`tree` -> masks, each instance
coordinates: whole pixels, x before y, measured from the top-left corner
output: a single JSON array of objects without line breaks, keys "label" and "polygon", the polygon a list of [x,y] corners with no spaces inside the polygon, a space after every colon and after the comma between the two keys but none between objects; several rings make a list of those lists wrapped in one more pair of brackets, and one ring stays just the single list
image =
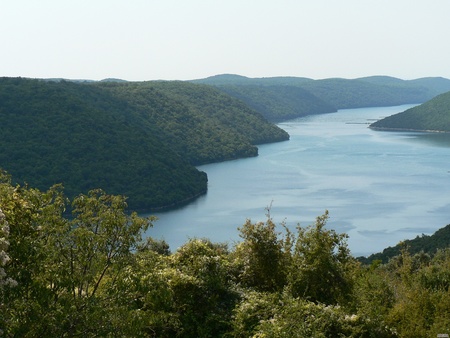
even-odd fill
[{"label": "tree", "polygon": [[26,336],[32,321],[39,321],[40,325],[47,326],[48,320],[42,316],[42,308],[46,306],[51,298],[51,292],[40,279],[41,273],[46,270],[43,263],[46,254],[42,244],[42,226],[45,222],[43,215],[51,203],[51,196],[57,191],[56,187],[45,194],[36,189],[11,185],[11,178],[6,172],[0,171],[0,203],[3,215],[3,224],[7,223],[9,227],[9,242],[8,253],[10,260],[4,268],[6,275],[17,283],[17,287],[4,289],[2,304],[2,316],[5,323],[5,335],[15,334],[19,336]]},{"label": "tree", "polygon": [[238,298],[237,294],[232,284],[229,270],[228,253],[226,245],[212,243],[208,240],[198,239],[192,239],[185,244],[176,252],[169,256],[164,253],[146,249],[139,251],[136,255],[136,263],[121,271],[118,284],[121,289],[127,290],[127,295],[123,295],[122,302],[126,299],[130,302],[129,311],[142,332],[157,337],[219,337],[225,334],[230,330],[232,313]]},{"label": "tree", "polygon": [[[16,286],[17,282],[11,278],[7,276],[6,272],[4,268],[10,260],[10,258],[7,251],[9,246],[9,240],[8,242],[9,232],[9,223],[5,220],[5,216],[0,208],[0,312],[5,313],[6,311],[4,301],[4,289],[7,288]],[[3,336],[4,331],[1,328],[6,327],[6,319],[0,316],[0,336]]]},{"label": "tree", "polygon": [[254,223],[249,220],[239,229],[243,241],[236,246],[234,254],[236,258],[236,264],[239,266],[240,272],[238,277],[240,282],[245,286],[254,288],[260,291],[278,291],[282,289],[286,282],[288,266],[290,258],[291,242],[290,233],[285,226],[287,233],[285,238],[278,238],[282,234],[276,231],[276,225],[268,214],[267,221]]},{"label": "tree", "polygon": [[384,338],[390,338],[397,337],[395,331],[382,324],[348,311],[343,307],[336,305],[331,305],[319,304],[298,298],[294,298],[289,295],[284,294],[281,300],[271,309],[274,313],[273,317],[261,319],[253,332],[253,337],[267,337],[288,338],[297,337],[301,338],[306,337],[315,337],[319,338],[334,337]]},{"label": "tree", "polygon": [[351,295],[353,283],[353,274],[356,262],[350,254],[346,241],[348,237],[346,234],[339,234],[334,230],[325,228],[329,216],[327,211],[322,215],[317,217],[314,225],[303,228],[298,226],[298,234],[296,240],[290,269],[288,279],[289,287],[294,297],[303,297],[312,301],[331,305],[347,301]]},{"label": "tree", "polygon": [[126,205],[126,199],[122,196],[107,195],[103,190],[91,190],[88,195],[81,195],[74,199],[72,204],[74,218],[70,221],[65,221],[59,224],[53,222],[49,228],[45,229],[49,235],[46,243],[46,250],[51,251],[53,247],[54,256],[49,256],[48,265],[57,270],[47,275],[49,285],[55,285],[55,296],[63,303],[70,303],[73,311],[67,314],[63,322],[67,331],[72,335],[79,334],[85,335],[94,332],[109,332],[113,327],[110,316],[115,316],[108,311],[115,310],[108,301],[109,297],[107,290],[103,290],[102,286],[108,281],[109,285],[115,282],[118,271],[129,264],[133,257],[133,253],[141,239],[141,235],[151,224],[152,218],[139,218],[135,212],[130,215],[125,214]]},{"label": "tree", "polygon": [[112,295],[108,293],[111,285],[117,283],[117,272],[132,263],[133,253],[141,239],[141,233],[151,225],[153,218],[143,219],[134,214],[129,215],[125,213],[126,203],[124,197],[108,195],[100,190],[91,191],[88,195],[81,195],[74,200],[72,205],[74,217],[68,220],[64,216],[68,201],[64,196],[62,187],[57,185],[44,192],[32,188],[11,185],[10,177],[1,172],[0,179],[0,204],[2,208],[2,215],[0,221],[4,233],[6,223],[10,226],[8,254],[12,260],[4,267],[5,274],[17,282],[17,286],[2,292],[2,324],[7,323],[5,332],[6,336],[77,336],[107,335],[112,332],[126,334],[129,323],[121,323],[117,320],[120,303],[111,304]]}]

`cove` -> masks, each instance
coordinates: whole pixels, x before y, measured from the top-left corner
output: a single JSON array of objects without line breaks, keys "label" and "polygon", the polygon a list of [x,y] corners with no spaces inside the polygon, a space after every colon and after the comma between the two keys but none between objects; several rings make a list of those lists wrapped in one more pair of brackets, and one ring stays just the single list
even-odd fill
[{"label": "cove", "polygon": [[208,193],[183,208],[154,214],[158,219],[145,235],[158,239],[165,239],[173,252],[190,238],[208,238],[214,242],[227,242],[231,245],[240,239],[238,229],[248,218],[255,222],[266,220],[266,209],[270,206],[270,215],[276,223],[284,222],[294,231],[297,224],[304,226],[312,224],[316,217],[328,210],[330,217],[327,227],[349,234],[348,244],[354,256],[367,255],[397,244],[401,240],[410,239],[422,234],[430,234],[450,223],[450,134],[411,132],[391,132],[370,130],[367,125],[376,120],[406,110],[414,105],[405,105],[392,107],[347,109],[334,113],[304,117],[277,124],[291,135],[289,141],[259,146],[259,156],[257,157],[200,166],[199,169],[208,173]]}]

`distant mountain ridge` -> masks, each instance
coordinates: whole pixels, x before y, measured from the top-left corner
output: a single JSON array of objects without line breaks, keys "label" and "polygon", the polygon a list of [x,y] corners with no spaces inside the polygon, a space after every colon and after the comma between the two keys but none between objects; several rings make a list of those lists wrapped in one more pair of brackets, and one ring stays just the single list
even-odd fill
[{"label": "distant mountain ridge", "polygon": [[[450,80],[443,78],[425,78],[413,80],[404,80],[387,76],[375,76],[352,79],[333,78],[317,80],[301,77],[282,77],[250,78],[238,75],[228,74],[224,74],[191,81],[211,85],[241,100],[260,111],[266,118],[272,121],[284,120],[296,117],[334,111],[341,109],[380,106],[389,106],[414,103],[422,103],[440,94],[450,90]],[[299,96],[305,97],[308,92],[308,99],[303,101],[302,105],[297,104]],[[297,92],[301,89],[302,93]]]},{"label": "distant mountain ridge", "polygon": [[334,106],[319,98],[310,92],[298,86],[278,85],[265,86],[251,85],[221,85],[216,87],[223,92],[243,101],[249,106],[257,111],[270,121],[276,122],[308,115],[329,113],[337,111]]}]

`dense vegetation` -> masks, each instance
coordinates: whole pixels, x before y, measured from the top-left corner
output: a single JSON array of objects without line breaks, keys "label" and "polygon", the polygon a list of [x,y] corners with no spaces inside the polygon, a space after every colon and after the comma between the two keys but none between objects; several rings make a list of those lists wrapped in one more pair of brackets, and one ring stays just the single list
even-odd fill
[{"label": "dense vegetation", "polygon": [[423,87],[400,84],[396,85],[380,83],[374,83],[361,79],[325,79],[312,82],[305,85],[305,89],[309,90],[315,95],[333,105],[339,109],[343,109],[363,107],[390,106],[399,105],[409,103],[419,103],[431,98],[427,89]]},{"label": "dense vegetation", "polygon": [[450,92],[447,92],[436,97],[418,106],[409,109],[405,111],[385,118],[370,125],[370,128],[386,130],[404,130],[427,131],[441,131],[450,132]]},{"label": "dense vegetation", "polygon": [[150,82],[146,83],[76,83],[64,81],[47,81],[16,78],[1,78],[0,83],[0,167],[10,172],[18,182],[24,182],[41,189],[62,182],[70,198],[98,187],[106,189],[112,193],[129,196],[129,206],[134,209],[149,209],[167,206],[191,199],[207,191],[207,175],[197,170],[193,165],[257,155],[255,144],[289,139],[287,133],[263,119],[260,115],[240,102],[210,87],[181,82],[169,83]]},{"label": "dense vegetation", "polygon": [[402,250],[407,250],[409,254],[414,255],[422,252],[432,256],[436,254],[437,250],[449,248],[450,242],[450,225],[448,225],[440,229],[430,236],[423,234],[411,240],[407,239],[393,247],[389,247],[378,253],[373,254],[367,257],[358,257],[358,260],[366,264],[370,264],[377,260],[381,261],[382,263],[386,263],[392,258],[401,254]]},{"label": "dense vegetation", "polygon": [[[193,81],[212,85],[242,100],[251,106],[256,107],[269,119],[277,120],[313,114],[333,111],[337,109],[379,106],[390,106],[411,103],[420,103],[429,100],[435,96],[450,90],[450,80],[442,78],[426,78],[408,81],[384,76],[377,76],[355,79],[347,79],[335,78],[319,80],[314,80],[306,78],[286,77],[258,78],[249,78],[241,76],[225,74]],[[299,97],[303,97],[302,104],[295,106]]]},{"label": "dense vegetation", "polygon": [[0,182],[0,333],[7,337],[307,337],[435,337],[439,333],[449,333],[450,321],[450,252],[448,248],[439,250],[432,256],[423,252],[412,256],[405,250],[385,264],[375,262],[369,266],[361,265],[351,254],[347,246],[347,236],[326,228],[328,213],[318,217],[315,223],[292,232],[273,222],[268,211],[266,222],[253,223],[248,219],[239,230],[242,240],[231,248],[225,243],[212,243],[206,239],[191,239],[172,254],[166,243],[149,238],[141,243],[140,234],[155,222],[153,218],[140,218],[135,213],[127,215],[125,199],[96,190],[76,197],[71,201],[73,216],[67,219],[63,214],[69,203],[59,185],[44,192],[28,187],[14,185],[6,174],[1,173]]},{"label": "dense vegetation", "polygon": [[257,148],[253,145],[286,140],[290,137],[285,131],[269,123],[258,113],[239,101],[209,86],[180,82],[145,82],[143,83],[101,83],[96,85],[111,92],[113,96],[126,100],[135,110],[139,114],[152,125],[156,126],[164,138],[164,142],[188,160],[191,164],[195,165],[257,155]]},{"label": "dense vegetation", "polygon": [[291,119],[307,115],[329,113],[337,111],[333,106],[320,99],[304,89],[296,86],[274,85],[268,86],[244,85],[222,85],[217,88],[232,96],[244,101],[245,103],[259,112],[270,121],[277,121]]}]

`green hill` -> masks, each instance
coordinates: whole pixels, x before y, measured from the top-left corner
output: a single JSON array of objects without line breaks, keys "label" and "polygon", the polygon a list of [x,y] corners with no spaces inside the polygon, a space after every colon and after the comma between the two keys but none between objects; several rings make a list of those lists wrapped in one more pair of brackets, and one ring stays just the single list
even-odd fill
[{"label": "green hill", "polygon": [[439,77],[428,77],[409,81],[410,83],[415,85],[424,87],[428,89],[431,97],[434,97],[440,94],[450,91],[450,80],[445,78]]},{"label": "green hill", "polygon": [[379,76],[372,76],[359,78],[356,80],[358,80],[375,84],[380,85],[404,85],[405,81],[398,78],[393,77],[389,76],[381,76],[377,75]]},{"label": "green hill", "polygon": [[427,88],[394,84],[378,84],[358,79],[351,80],[336,78],[334,79],[325,79],[307,83],[302,87],[308,90],[316,96],[328,102],[339,109],[344,109],[364,107],[389,106],[398,105],[409,103],[416,103],[423,102],[431,98],[428,94]]},{"label": "green hill", "polygon": [[418,106],[409,109],[405,111],[385,118],[370,125],[370,128],[382,130],[404,130],[427,131],[441,131],[450,132],[450,92],[447,92],[436,97]]},{"label": "green hill", "polygon": [[393,247],[385,248],[382,252],[373,254],[367,257],[359,257],[358,260],[365,264],[369,264],[375,260],[380,260],[384,263],[387,263],[392,257],[398,256],[403,248],[407,248],[408,252],[413,255],[422,252],[432,255],[439,249],[445,249],[450,247],[450,224],[435,232],[434,234],[430,236],[422,234],[422,236],[418,236],[414,239],[410,240],[405,240]]},{"label": "green hill", "polygon": [[223,74],[192,81],[190,82],[205,84],[214,86],[225,93],[241,100],[260,113],[267,119],[271,121],[280,121],[308,115],[335,112],[336,108],[332,105],[317,97],[309,91],[305,90],[301,86],[314,80],[306,78],[288,77],[256,78],[250,78],[238,75],[228,74]]},{"label": "green hill", "polygon": [[450,91],[450,80],[445,78],[439,77],[431,77],[421,78],[413,80],[399,80],[401,79],[385,76],[370,76],[372,77],[361,78],[357,80],[359,80],[376,84],[381,85],[386,85],[395,87],[401,87],[418,88],[426,98],[422,102],[427,101],[436,96],[443,93]]},{"label": "green hill", "polygon": [[[420,103],[429,100],[435,96],[450,90],[450,80],[442,78],[426,78],[414,80],[405,80],[384,76],[375,76],[356,79],[350,79],[334,78],[318,80],[296,77],[284,77],[250,78],[237,75],[225,74],[210,77],[205,79],[194,80],[193,82],[212,85],[242,100],[251,106],[259,110],[269,119],[275,120],[284,119],[311,114],[329,112],[330,106],[333,110],[351,108],[398,105],[412,103]],[[291,87],[303,89],[296,93]],[[274,87],[271,91],[266,87]],[[310,96],[305,96],[307,91]],[[297,109],[292,108],[297,104]],[[298,101],[303,103],[298,105]],[[284,116],[281,112],[286,112]]]},{"label": "green hill", "polygon": [[210,86],[177,81],[173,82],[164,82],[151,82],[116,84],[96,84],[102,88],[108,90],[112,95],[123,99],[132,104],[136,113],[158,128],[166,143],[192,164],[196,165],[258,155],[258,151],[255,145],[260,144],[287,140],[289,136],[285,131],[266,121],[261,115],[238,100]]},{"label": "green hill", "polygon": [[309,115],[335,112],[336,110],[333,106],[315,96],[308,91],[300,87],[284,85],[261,86],[255,85],[221,85],[216,88],[222,91],[245,102],[249,106],[261,113],[264,117],[271,121],[278,121],[296,118],[297,117]]},{"label": "green hill", "polygon": [[252,78],[247,77],[239,75],[231,74],[222,74],[218,75],[211,76],[207,78],[194,80],[189,82],[206,84],[214,86],[229,85],[247,85],[270,86],[300,86],[306,83],[313,82],[315,81],[309,78],[299,77],[274,77]]},{"label": "green hill", "polygon": [[[212,88],[185,83],[117,83],[113,82],[81,83],[61,81],[48,81],[13,78],[0,78],[0,167],[12,175],[15,181],[28,183],[40,189],[46,189],[54,183],[64,183],[66,194],[73,196],[94,188],[104,188],[108,193],[128,196],[130,209],[151,209],[177,204],[207,192],[207,175],[192,165],[240,157],[257,155],[256,143],[286,140],[288,135],[237,100],[231,98]],[[194,95],[204,100],[196,106]]]}]

